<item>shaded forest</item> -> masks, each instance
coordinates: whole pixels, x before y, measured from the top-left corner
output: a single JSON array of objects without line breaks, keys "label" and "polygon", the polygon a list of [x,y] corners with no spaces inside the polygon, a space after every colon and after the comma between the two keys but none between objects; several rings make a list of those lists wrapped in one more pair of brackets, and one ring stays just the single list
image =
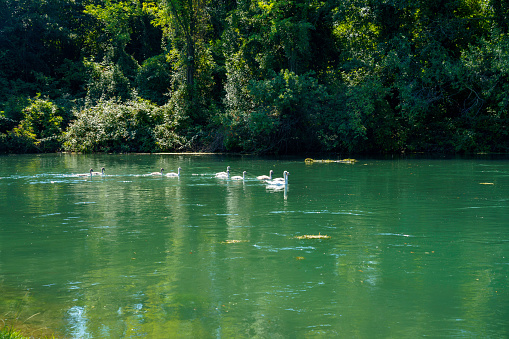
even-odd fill
[{"label": "shaded forest", "polygon": [[101,0],[1,0],[0,5],[0,153],[19,153],[65,151],[86,152],[127,152],[208,151],[270,153],[300,153],[309,151],[394,153],[399,152],[509,152],[508,114],[509,96],[509,0],[365,0],[321,1],[185,0],[123,1]]}]

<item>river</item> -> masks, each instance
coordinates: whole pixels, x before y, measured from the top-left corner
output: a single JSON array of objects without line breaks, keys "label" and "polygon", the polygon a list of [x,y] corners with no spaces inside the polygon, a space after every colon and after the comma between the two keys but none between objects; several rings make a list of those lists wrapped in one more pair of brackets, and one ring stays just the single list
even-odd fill
[{"label": "river", "polygon": [[[249,156],[191,155],[87,155],[55,154],[0,156],[0,320],[35,334],[54,333],[65,338],[376,338],[505,338],[509,337],[509,157],[361,159],[354,164],[332,163],[305,163],[303,158],[261,158]],[[280,178],[285,170],[289,172],[288,186],[270,186],[255,177],[272,171]],[[215,172],[225,171],[229,165],[233,176],[246,171],[245,181],[216,179]],[[180,178],[146,175],[155,171],[175,172],[181,167]],[[75,176],[104,166],[106,176]]]}]

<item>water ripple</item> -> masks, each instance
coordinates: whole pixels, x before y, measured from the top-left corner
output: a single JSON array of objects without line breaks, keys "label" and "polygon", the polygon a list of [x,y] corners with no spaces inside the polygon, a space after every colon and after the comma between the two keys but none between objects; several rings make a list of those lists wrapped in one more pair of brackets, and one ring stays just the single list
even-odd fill
[{"label": "water ripple", "polygon": [[374,235],[389,236],[407,237],[416,237],[413,235],[411,235],[399,233],[379,233]]}]

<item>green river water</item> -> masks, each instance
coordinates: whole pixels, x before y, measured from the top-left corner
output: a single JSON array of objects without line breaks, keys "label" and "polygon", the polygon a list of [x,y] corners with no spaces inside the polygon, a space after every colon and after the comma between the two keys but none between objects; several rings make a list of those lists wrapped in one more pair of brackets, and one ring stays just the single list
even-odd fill
[{"label": "green river water", "polygon": [[[243,156],[182,155],[49,155],[0,156],[0,327],[11,325],[37,335],[51,333],[67,338],[509,338],[509,158],[363,159],[354,164],[326,163],[305,164],[304,158],[260,158]],[[278,178],[286,170],[290,172],[287,188],[274,188],[254,178],[273,170]],[[245,181],[217,179],[214,174],[224,170],[230,165],[232,176],[247,172]],[[180,178],[146,176],[162,167],[168,172],[183,168]],[[91,167],[98,171],[105,166],[106,177],[75,177],[75,173],[86,173]],[[304,235],[328,236],[321,239],[305,239]]]}]

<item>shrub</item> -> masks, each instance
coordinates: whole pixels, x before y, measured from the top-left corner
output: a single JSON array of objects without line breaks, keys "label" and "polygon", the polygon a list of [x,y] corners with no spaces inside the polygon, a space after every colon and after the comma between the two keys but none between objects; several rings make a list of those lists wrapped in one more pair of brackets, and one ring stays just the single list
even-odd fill
[{"label": "shrub", "polygon": [[29,105],[21,110],[22,118],[19,123],[12,119],[5,117],[0,117],[0,124],[2,135],[0,142],[0,152],[6,152],[22,153],[45,152],[57,151],[60,147],[60,139],[62,131],[61,126],[63,120],[62,115],[62,109],[52,102],[46,99],[37,98],[28,100]]},{"label": "shrub", "polygon": [[74,112],[77,118],[70,126],[64,136],[64,150],[80,152],[144,152],[163,151],[177,148],[184,144],[183,139],[176,134],[183,120],[177,116],[173,115],[167,106],[159,107],[145,100],[129,101],[122,103],[114,99],[106,101],[100,101],[97,105]]},{"label": "shrub", "polygon": [[37,98],[34,100],[30,100],[31,104],[23,110],[24,119],[21,122],[19,128],[19,135],[27,136],[35,136],[35,141],[34,145],[38,151],[46,152],[49,151],[56,151],[60,146],[60,142],[59,140],[62,132],[61,125],[63,119],[61,109],[56,105],[50,101]]}]

